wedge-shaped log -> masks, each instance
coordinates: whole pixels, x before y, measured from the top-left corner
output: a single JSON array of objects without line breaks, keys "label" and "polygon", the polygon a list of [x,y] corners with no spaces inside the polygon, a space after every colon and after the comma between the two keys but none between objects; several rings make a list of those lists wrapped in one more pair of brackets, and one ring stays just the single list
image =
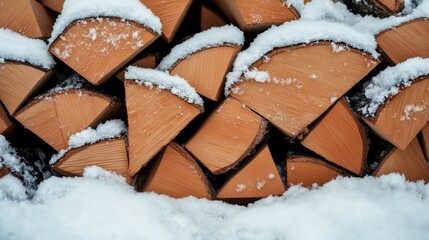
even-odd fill
[{"label": "wedge-shaped log", "polygon": [[10,173],[10,169],[5,166],[1,166],[0,169],[0,178],[1,178],[9,174]]},{"label": "wedge-shaped log", "polygon": [[423,151],[425,155],[429,162],[429,123],[425,125],[421,131],[421,143]]},{"label": "wedge-shaped log", "polygon": [[252,201],[261,198],[267,197],[271,195],[281,195],[285,190],[282,181],[267,145],[264,145],[260,151],[255,155],[253,159],[235,173],[225,184],[219,191],[216,198],[229,201],[248,199]]},{"label": "wedge-shaped log", "polygon": [[65,176],[82,176],[85,167],[93,166],[97,166],[109,171],[111,171],[121,175],[126,178],[129,183],[130,179],[128,173],[128,160],[125,137],[103,140],[95,143],[68,150],[64,154],[53,166],[54,170]]},{"label": "wedge-shaped log", "polygon": [[359,175],[364,174],[365,168],[365,162],[368,151],[368,141],[365,129],[353,112],[345,98],[341,98],[326,115],[321,118],[310,132],[301,142],[304,146],[322,156],[329,161],[334,163],[350,171]]},{"label": "wedge-shaped log", "polygon": [[213,191],[206,176],[196,162],[189,153],[177,144],[173,142],[168,145],[165,150],[155,161],[146,178],[142,189],[140,190],[151,192],[155,192],[159,194],[165,194],[177,198],[192,196],[199,198],[213,199]]},{"label": "wedge-shaped log", "polygon": [[391,173],[399,173],[404,175],[407,180],[412,181],[424,180],[426,183],[429,182],[429,167],[423,154],[422,150],[420,146],[417,138],[415,138],[409,145],[405,150],[394,148],[387,154],[381,162],[379,166],[372,175],[379,176]]},{"label": "wedge-shaped log", "polygon": [[[246,76],[242,76],[243,81],[231,86],[231,95],[267,119],[286,134],[291,137],[298,137],[307,131],[307,127],[330,107],[340,97],[358,82],[376,66],[378,62],[367,54],[344,45],[326,42],[320,42],[309,44],[282,48],[272,51],[264,58],[253,64]],[[269,75],[263,80],[254,81],[262,71]],[[334,45],[342,50],[338,52],[332,50]]]},{"label": "wedge-shaped log", "polygon": [[365,0],[361,1],[345,0],[341,0],[350,9],[354,12],[363,15],[372,15],[378,17],[386,17],[398,14],[402,10],[404,6],[404,0]]},{"label": "wedge-shaped log", "polygon": [[58,13],[61,13],[63,7],[64,1],[65,0],[36,0],[45,6],[46,7]]},{"label": "wedge-shaped log", "polygon": [[69,25],[60,36],[53,42],[49,48],[50,52],[93,84],[98,85],[106,81],[116,72],[134,57],[153,42],[159,36],[148,28],[142,25],[132,21],[124,21],[118,18],[104,18],[91,18],[83,20],[76,20]]},{"label": "wedge-shaped log", "polygon": [[57,151],[68,148],[68,140],[70,136],[90,126],[96,126],[101,122],[111,118],[119,113],[124,106],[110,97],[92,91],[81,89],[67,89],[45,94],[38,97],[32,101],[16,114],[16,119],[51,146]]},{"label": "wedge-shaped log", "polygon": [[236,100],[232,98],[228,98],[215,110],[196,133],[185,145],[190,152],[214,174],[220,174],[225,172],[239,164],[254,148],[262,139],[265,134],[267,123],[264,119]]},{"label": "wedge-shaped log", "polygon": [[413,57],[420,57],[429,58],[429,41],[426,40],[429,38],[429,18],[419,18],[399,25],[394,28],[382,32],[375,37],[379,45],[382,50],[383,58],[389,60],[393,64],[397,64]]},{"label": "wedge-shaped log", "polygon": [[201,5],[200,16],[200,31],[204,31],[209,29],[213,27],[219,27],[225,25],[229,23],[222,15],[209,7],[205,5]]},{"label": "wedge-shaped log", "polygon": [[322,160],[315,158],[304,156],[292,156],[287,159],[286,164],[286,169],[287,186],[289,187],[295,185],[302,184],[303,187],[312,187],[313,184],[317,184],[319,186],[323,185],[339,176],[346,175],[343,171],[329,164]]},{"label": "wedge-shaped log", "polygon": [[293,7],[283,3],[282,1],[274,0],[256,0],[252,1],[242,0],[214,0],[218,7],[222,9],[223,13],[237,24],[242,30],[251,31],[259,31],[267,28],[273,25],[278,25],[288,21],[299,19],[299,14]]},{"label": "wedge-shaped log", "polygon": [[6,110],[0,102],[0,134],[5,135],[11,132],[14,126],[14,125],[10,119]]},{"label": "wedge-shaped log", "polygon": [[0,27],[7,28],[31,38],[47,38],[50,36],[55,19],[53,15],[41,4],[35,0],[17,0],[13,1],[7,0],[0,0]]},{"label": "wedge-shaped log", "polygon": [[[133,66],[145,68],[149,68],[153,69],[156,67],[157,59],[157,54],[149,54],[151,55],[147,55],[137,60],[130,64],[130,66]],[[124,68],[114,75],[116,76],[115,77],[122,81],[125,81],[125,74],[126,68]]]}]

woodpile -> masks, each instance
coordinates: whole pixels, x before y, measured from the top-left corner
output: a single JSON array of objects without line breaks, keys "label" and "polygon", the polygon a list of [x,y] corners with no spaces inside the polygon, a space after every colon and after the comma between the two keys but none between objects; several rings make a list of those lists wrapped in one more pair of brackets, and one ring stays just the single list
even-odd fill
[{"label": "woodpile", "polygon": [[[32,188],[42,180],[44,171],[60,176],[82,176],[86,167],[96,165],[121,176],[138,191],[156,192],[178,198],[190,196],[244,204],[272,195],[281,195],[289,187],[296,185],[307,187],[320,186],[338,177],[379,176],[395,172],[402,174],[410,181],[429,181],[429,24],[427,17],[415,14],[373,30],[373,35],[360,32],[344,24],[325,21],[300,20],[298,8],[279,0],[216,0],[210,1],[174,0],[99,0],[81,1],[21,0],[14,2],[0,0],[0,28],[0,38],[0,135],[0,144],[14,159],[6,161],[0,153],[0,178],[12,173]],[[358,13],[386,17],[399,13],[403,7],[403,0],[343,1]],[[30,156],[14,150],[16,145],[27,147],[26,136],[31,136],[31,146],[40,146],[49,157],[36,163]],[[38,167],[44,164],[50,169]]]}]

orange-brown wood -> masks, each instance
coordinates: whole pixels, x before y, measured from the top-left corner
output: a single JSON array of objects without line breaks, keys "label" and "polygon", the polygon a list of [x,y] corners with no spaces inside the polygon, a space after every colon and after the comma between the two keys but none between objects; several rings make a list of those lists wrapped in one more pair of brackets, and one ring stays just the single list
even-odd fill
[{"label": "orange-brown wood", "polygon": [[392,15],[399,13],[404,6],[404,1],[402,0],[375,0],[376,3],[387,11]]},{"label": "orange-brown wood", "polygon": [[126,178],[129,183],[130,179],[128,173],[128,159],[125,138],[121,137],[116,139],[104,140],[93,144],[70,150],[52,167],[61,174],[67,176],[82,176],[85,167],[93,166],[97,166],[109,171],[114,172]]},{"label": "orange-brown wood", "polygon": [[281,195],[285,190],[283,183],[275,165],[267,145],[265,145],[254,157],[253,159],[235,173],[224,185],[219,191],[217,195],[218,199],[226,200],[239,199],[244,199],[248,198],[253,199],[267,197],[271,195]]},{"label": "orange-brown wood", "polygon": [[412,181],[424,180],[426,183],[429,182],[429,167],[423,154],[422,150],[420,146],[417,138],[415,138],[404,151],[397,148],[393,148],[389,154],[384,158],[380,165],[376,170],[373,175],[378,176],[385,175],[391,173],[399,173],[404,175],[407,180]]},{"label": "orange-brown wood", "polygon": [[132,177],[144,166],[185,127],[192,120],[201,113],[202,109],[190,104],[167,90],[160,90],[155,87],[151,88],[136,83],[135,81],[125,80],[126,103],[128,118],[129,156],[130,161],[129,172]]},{"label": "orange-brown wood", "polygon": [[247,0],[214,0],[214,1],[227,17],[236,22],[242,30],[251,31],[259,31],[267,28],[273,25],[279,25],[287,21],[295,20],[299,18],[299,14],[293,7],[286,4],[279,0],[255,0],[251,1]]},{"label": "orange-brown wood", "polygon": [[10,114],[14,115],[24,102],[34,95],[51,77],[53,75],[53,71],[46,72],[32,66],[24,63],[12,62],[6,62],[4,63],[0,63],[0,99],[3,103]]},{"label": "orange-brown wood", "polygon": [[214,174],[218,174],[223,173],[236,166],[243,158],[247,156],[262,139],[265,133],[267,122],[261,117],[233,98],[228,98],[214,111],[197,132],[185,145],[190,152]]},{"label": "orange-brown wood", "polygon": [[429,161],[429,123],[425,125],[421,131],[421,141],[422,149],[428,161]]},{"label": "orange-brown wood", "polygon": [[303,187],[307,187],[309,188],[316,184],[319,186],[323,185],[339,176],[345,175],[344,172],[334,167],[319,159],[303,156],[292,156],[287,159],[286,164],[286,168],[287,186],[289,187],[295,185],[302,184]]},{"label": "orange-brown wood", "polygon": [[43,95],[39,97],[31,102],[16,114],[16,119],[31,131],[37,135],[56,150],[59,151],[68,147],[68,140],[71,135],[83,130],[90,126],[95,127],[100,123],[109,119],[120,111],[123,105],[115,101],[111,98],[91,91],[80,89],[71,89],[56,93]]},{"label": "orange-brown wood", "polygon": [[236,56],[241,49],[241,46],[221,46],[205,49],[195,53],[184,59],[178,61],[169,71],[171,75],[179,75],[188,81],[196,90],[200,94],[212,100],[217,101],[223,96],[223,92],[225,81],[225,76],[229,71]]},{"label": "orange-brown wood", "polygon": [[165,194],[177,198],[192,196],[199,198],[213,199],[213,191],[207,178],[192,156],[176,143],[170,143],[166,148],[164,153],[156,159],[145,181],[142,191],[155,192],[159,194]]},{"label": "orange-brown wood", "polygon": [[322,156],[326,159],[350,171],[359,175],[364,174],[365,161],[368,150],[368,142],[365,130],[351,109],[345,98],[341,98],[326,115],[322,118],[305,138],[301,142],[304,146]]},{"label": "orange-brown wood", "polygon": [[64,1],[65,0],[38,0],[40,3],[52,10],[58,13],[61,13],[63,7]]},{"label": "orange-brown wood", "polygon": [[84,20],[77,20],[71,23],[65,31],[52,44],[49,49],[51,53],[57,57],[93,84],[98,85],[106,81],[116,72],[134,57],[152,43],[158,36],[145,27],[137,23],[130,21],[125,21],[115,18],[92,18]]},{"label": "orange-brown wood", "polygon": [[44,6],[35,0],[0,0],[0,27],[8,28],[16,32],[18,32],[28,37],[33,38],[48,38],[51,33],[55,18],[44,7]]},{"label": "orange-brown wood", "polygon": [[425,18],[418,19],[399,25],[393,29],[387,30],[379,34],[376,38],[379,46],[382,50],[383,58],[390,60],[390,63],[397,64],[413,57],[418,57],[429,58],[429,41],[426,40],[429,39],[429,19]]},{"label": "orange-brown wood", "polygon": [[297,137],[307,130],[307,126],[315,120],[329,108],[332,104],[365,76],[377,65],[378,61],[366,54],[351,48],[335,53],[329,43],[322,42],[309,45],[283,48],[268,53],[269,61],[259,60],[250,69],[256,68],[260,71],[269,72],[271,80],[261,83],[250,79],[234,85],[231,89],[231,95],[267,119],[286,134],[292,137]]},{"label": "orange-brown wood", "polygon": [[429,77],[422,78],[424,79],[414,81],[410,86],[403,90],[388,101],[384,105],[380,107],[374,119],[365,119],[365,122],[380,136],[399,148],[404,150],[426,124],[429,120]]},{"label": "orange-brown wood", "polygon": [[6,108],[5,110],[3,106],[0,102],[0,134],[4,135],[7,132],[13,127],[13,124],[10,119],[7,113]]},{"label": "orange-brown wood", "polygon": [[163,37],[169,42],[171,42],[176,34],[184,18],[190,7],[193,0],[141,0],[142,3],[150,9],[151,9],[154,14],[159,17],[162,24]]},{"label": "orange-brown wood", "polygon": [[[154,69],[156,66],[157,59],[157,55],[156,54],[152,54],[142,57],[142,58],[137,60],[130,64],[130,66],[135,66],[145,68],[149,68]],[[124,68],[114,75],[116,76],[115,77],[122,81],[125,81],[125,76],[126,68]]]},{"label": "orange-brown wood", "polygon": [[10,173],[10,169],[3,165],[3,166],[0,167],[0,178],[1,178],[9,174]]},{"label": "orange-brown wood", "polygon": [[204,31],[216,26],[218,27],[221,26],[225,25],[229,23],[221,14],[213,10],[209,7],[205,5],[201,5],[200,16],[201,14],[200,23],[200,31]]}]

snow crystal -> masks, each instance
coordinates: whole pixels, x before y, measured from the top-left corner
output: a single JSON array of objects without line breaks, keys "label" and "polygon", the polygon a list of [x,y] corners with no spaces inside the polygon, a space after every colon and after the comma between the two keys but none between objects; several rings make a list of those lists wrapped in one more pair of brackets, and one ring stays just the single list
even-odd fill
[{"label": "snow crystal", "polygon": [[273,173],[269,173],[271,174],[268,174],[268,179],[271,180],[275,178],[275,175]]},{"label": "snow crystal", "polygon": [[429,75],[429,58],[424,59],[419,57],[409,59],[393,67],[388,67],[373,78],[366,84],[363,91],[365,98],[365,104],[357,109],[362,114],[366,117],[374,117],[379,107],[389,98],[396,95],[400,92],[402,87],[409,87],[414,80],[424,76]]},{"label": "snow crystal", "polygon": [[[400,120],[403,121],[407,120],[411,120],[410,114],[411,116],[414,113],[423,112],[426,108],[426,106],[424,105],[420,105],[408,104],[410,105],[406,105],[403,111],[404,111],[404,115],[400,117]],[[417,119],[412,118],[415,120]]]},{"label": "snow crystal", "polygon": [[0,64],[8,60],[27,63],[42,68],[46,70],[52,69],[55,63],[51,55],[48,51],[48,47],[46,43],[41,40],[29,38],[20,34],[4,28],[0,28]]},{"label": "snow crystal", "polygon": [[[117,17],[123,19],[137,22],[151,29],[160,35],[162,26],[159,18],[152,13],[150,9],[149,9],[138,0],[125,0],[121,1],[113,0],[66,0],[64,3],[62,12],[58,17],[53,28],[53,31],[49,40],[49,44],[51,44],[59,37],[69,24],[76,20],[94,17]],[[103,19],[98,18],[100,22]]]},{"label": "snow crystal", "polygon": [[377,46],[374,36],[368,33],[361,33],[343,24],[325,21],[314,21],[300,20],[286,23],[279,26],[274,26],[259,35],[252,43],[249,48],[239,53],[234,63],[233,71],[228,74],[225,89],[225,94],[229,96],[229,90],[232,85],[238,81],[242,74],[246,72],[251,66],[254,63],[276,48],[285,47],[300,44],[307,44],[318,41],[330,41],[347,44],[355,48],[360,49],[370,54],[375,58],[379,58],[379,54],[376,50]]},{"label": "snow crystal", "polygon": [[53,155],[49,163],[54,164],[60,159],[69,151],[89,144],[93,144],[100,141],[108,139],[112,139],[126,134],[127,130],[125,123],[119,119],[115,119],[113,120],[109,120],[104,123],[98,125],[96,129],[89,127],[86,129],[72,135],[70,137],[68,141],[68,148],[62,150],[57,154]]},{"label": "snow crystal", "polygon": [[241,192],[245,190],[246,189],[246,185],[241,183],[239,184],[237,184],[235,188],[236,192]]},{"label": "snow crystal", "polygon": [[27,199],[26,190],[21,181],[17,178],[15,177],[10,174],[0,178],[0,201],[6,200],[6,199],[14,201],[23,201]]},{"label": "snow crystal", "polygon": [[226,25],[219,27],[213,27],[205,31],[196,34],[191,38],[184,42],[175,46],[171,51],[170,54],[163,58],[163,59],[157,67],[158,70],[166,71],[173,67],[178,61],[185,58],[194,53],[204,49],[223,45],[227,44],[242,45],[244,44],[244,35],[242,31],[236,27],[231,25]]},{"label": "snow crystal", "polygon": [[86,80],[82,79],[77,73],[72,75],[56,86],[48,91],[48,93],[54,93],[66,90],[73,89],[81,89],[85,86],[89,85],[89,84]]},{"label": "snow crystal", "polygon": [[130,80],[135,80],[139,83],[151,88],[155,85],[160,89],[168,89],[174,94],[185,100],[190,103],[198,105],[203,107],[203,99],[199,96],[194,88],[184,79],[178,76],[172,76],[167,73],[153,69],[143,68],[133,66],[129,66],[125,74],[125,79]]},{"label": "snow crystal", "polygon": [[262,83],[270,80],[270,75],[268,72],[264,71],[260,71],[256,68],[253,68],[253,69],[244,73],[244,78],[245,76],[246,80],[253,79],[257,82],[258,82]]}]

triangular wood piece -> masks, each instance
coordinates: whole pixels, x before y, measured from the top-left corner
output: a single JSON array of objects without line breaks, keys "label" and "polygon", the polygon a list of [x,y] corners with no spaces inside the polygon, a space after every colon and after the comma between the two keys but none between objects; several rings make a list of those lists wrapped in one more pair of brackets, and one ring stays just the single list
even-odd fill
[{"label": "triangular wood piece", "polygon": [[265,134],[267,123],[264,119],[236,100],[232,98],[228,98],[214,111],[197,132],[185,145],[190,152],[214,174],[220,174],[225,172],[239,164],[243,158],[247,156],[262,139]]},{"label": "triangular wood piece", "polygon": [[426,183],[429,182],[429,167],[427,162],[423,154],[422,150],[420,146],[417,138],[415,138],[404,151],[397,148],[393,148],[386,156],[381,162],[379,166],[376,170],[373,175],[378,176],[385,175],[391,173],[399,173],[404,175],[407,180],[412,181],[424,180]]},{"label": "triangular wood piece", "polygon": [[179,60],[169,71],[171,75],[177,75],[182,77],[188,81],[196,90],[200,94],[212,100],[217,101],[223,96],[225,77],[231,67],[235,57],[241,49],[241,46],[237,45],[232,45],[228,46],[221,46],[204,49],[193,54],[186,58]]},{"label": "triangular wood piece", "polygon": [[365,129],[352,110],[344,97],[340,99],[326,115],[322,117],[316,125],[306,137],[301,142],[304,146],[320,155],[326,159],[350,171],[359,175],[364,174],[365,161],[368,151],[368,142]]},{"label": "triangular wood piece", "polygon": [[257,199],[267,197],[271,195],[282,195],[285,189],[270,152],[268,146],[265,145],[254,157],[254,158],[230,178],[220,190],[217,195],[217,199],[220,199],[230,201],[236,199]]},{"label": "triangular wood piece", "polygon": [[7,135],[12,129],[14,125],[10,119],[6,110],[0,102],[0,134],[3,135]]},{"label": "triangular wood piece", "polygon": [[58,151],[68,148],[68,140],[71,135],[85,129],[90,126],[94,127],[105,120],[110,119],[114,116],[119,113],[123,106],[122,104],[115,101],[111,98],[92,91],[80,89],[71,89],[47,94],[40,96],[31,102],[16,114],[16,119],[51,146]]},{"label": "triangular wood piece", "polygon": [[425,125],[421,131],[421,143],[423,151],[428,161],[429,161],[429,123]]},{"label": "triangular wood piece", "polygon": [[185,127],[192,120],[201,113],[202,109],[185,101],[172,93],[168,90],[160,90],[155,86],[151,88],[130,80],[125,81],[126,105],[128,114],[130,166],[129,171],[132,177],[144,166]]},{"label": "triangular wood piece", "polygon": [[426,124],[429,120],[429,96],[428,92],[429,86],[429,77],[427,76],[420,80],[416,80],[412,82],[411,86],[407,87],[380,106],[374,118],[364,118],[365,122],[380,136],[402,150],[404,150]]},{"label": "triangular wood piece", "polygon": [[65,0],[36,0],[39,2],[50,9],[58,13],[61,13],[63,7],[64,1]]},{"label": "triangular wood piece", "polygon": [[16,112],[26,100],[32,96],[50,79],[53,74],[53,71],[46,72],[30,65],[24,63],[12,62],[7,62],[3,63],[0,63],[0,99],[3,103],[10,114],[14,115]]},{"label": "triangular wood piece", "polygon": [[307,45],[282,48],[273,51],[268,54],[266,60],[262,59],[255,63],[250,69],[255,68],[259,71],[266,71],[271,78],[264,82],[258,82],[251,79],[233,85],[231,89],[231,95],[267,119],[286,134],[291,137],[298,137],[307,130],[307,126],[321,115],[340,97],[344,94],[372,70],[379,62],[363,52],[346,46],[341,46],[345,49],[339,52],[334,52],[329,42],[320,42]]},{"label": "triangular wood piece", "polygon": [[3,165],[3,166],[0,167],[0,178],[1,178],[9,174],[10,173],[10,169]]},{"label": "triangular wood piece", "polygon": [[143,4],[149,8],[154,14],[160,18],[162,24],[162,28],[163,36],[168,42],[172,41],[189,9],[193,0],[161,0],[163,1],[157,0],[140,0]]},{"label": "triangular wood piece", "polygon": [[50,37],[55,19],[48,11],[44,6],[35,0],[16,0],[12,1],[8,0],[2,0],[0,3],[0,27],[11,29],[12,31],[20,33],[30,38],[46,38]]},{"label": "triangular wood piece", "polygon": [[158,36],[150,30],[142,25],[131,21],[124,21],[118,18],[91,18],[83,20],[77,20],[71,23],[61,35],[52,44],[49,49],[51,53],[57,57],[94,85],[98,85],[106,81],[116,72],[134,57],[153,42]]},{"label": "triangular wood piece", "polygon": [[285,22],[295,20],[299,18],[299,14],[293,7],[283,3],[283,1],[275,0],[251,0],[253,1],[245,0],[213,0],[225,15],[238,24],[241,29],[247,31],[261,31],[273,25],[279,25]]},{"label": "triangular wood piece", "polygon": [[[157,62],[157,54],[149,54],[151,55],[147,55],[137,60],[130,64],[130,66],[135,66],[145,68],[155,69]],[[116,73],[115,77],[122,81],[125,81],[125,76],[124,76],[126,69],[127,68],[124,68],[117,73]]]},{"label": "triangular wood piece", "polygon": [[99,142],[67,151],[62,158],[58,160],[53,167],[59,173],[66,176],[82,176],[85,167],[92,166],[97,166],[109,171],[111,171],[123,176],[130,182],[130,179],[128,173],[128,159],[125,139],[123,136],[122,138],[112,139],[99,141]]},{"label": "triangular wood piece", "polygon": [[213,199],[213,191],[206,176],[196,162],[189,153],[177,144],[175,143],[170,143],[162,154],[155,161],[146,179],[142,191],[155,192],[159,194],[165,194],[177,198],[192,196],[199,198]]},{"label": "triangular wood piece", "polygon": [[396,64],[400,63],[410,58],[419,57],[428,58],[429,56],[429,35],[429,19],[425,18],[418,19],[404,23],[394,28],[385,31],[376,36],[377,43],[382,50],[383,58],[389,60],[391,63]]},{"label": "triangular wood piece", "polygon": [[221,14],[215,11],[209,7],[205,5],[201,5],[200,20],[200,31],[204,31],[216,26],[217,27],[225,25],[229,23]]},{"label": "triangular wood piece", "polygon": [[287,159],[286,164],[286,168],[287,186],[302,184],[303,187],[312,187],[312,185],[316,183],[319,186],[323,185],[339,176],[345,175],[345,172],[330,165],[324,161],[319,159],[305,156],[292,156]]}]

